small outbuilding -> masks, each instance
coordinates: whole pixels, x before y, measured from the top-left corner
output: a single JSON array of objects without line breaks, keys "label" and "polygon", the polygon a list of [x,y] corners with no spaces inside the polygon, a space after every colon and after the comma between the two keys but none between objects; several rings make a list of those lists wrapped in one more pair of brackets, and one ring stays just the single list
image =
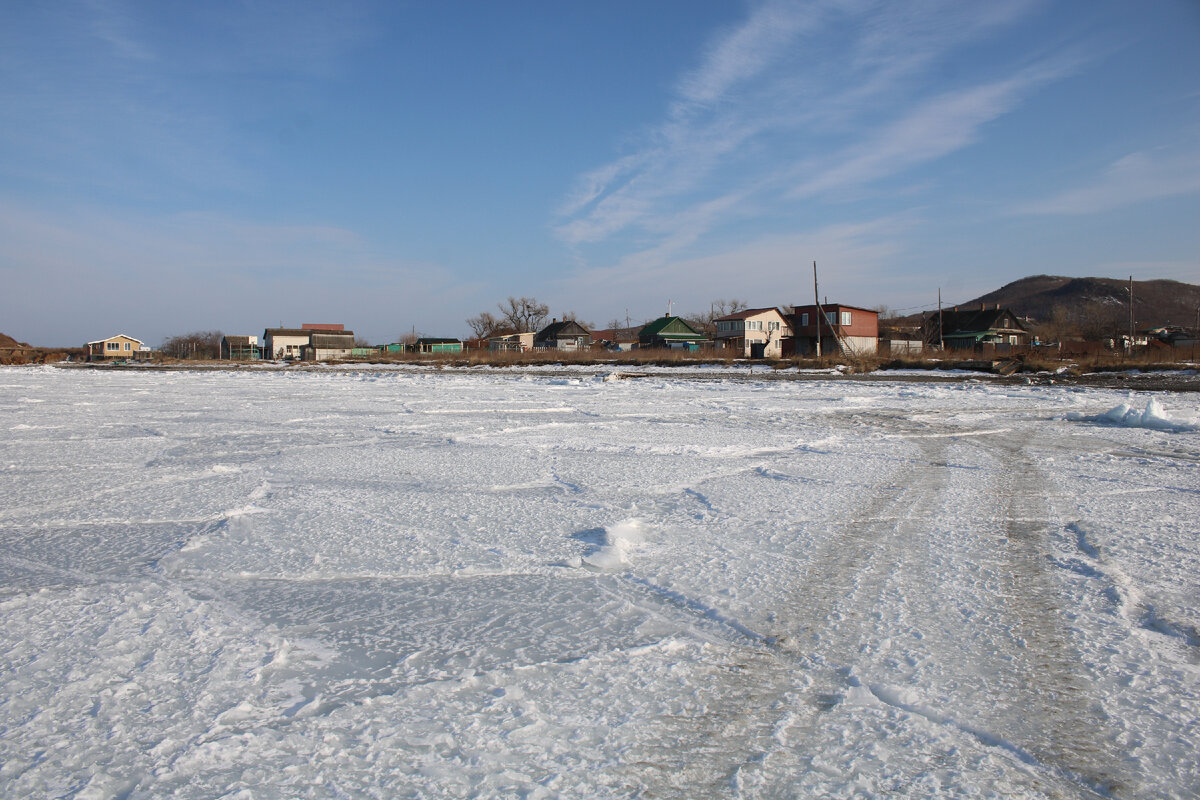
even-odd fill
[{"label": "small outbuilding", "polygon": [[488,350],[492,352],[525,352],[533,348],[536,333],[530,332],[511,333],[488,337]]},{"label": "small outbuilding", "polygon": [[416,346],[417,350],[421,353],[428,353],[432,354],[443,353],[460,353],[463,349],[463,344],[461,340],[449,338],[426,337],[417,339]]},{"label": "small outbuilding", "polygon": [[353,355],[354,345],[354,336],[352,332],[321,332],[313,331],[309,339],[309,343],[301,348],[301,358],[305,361],[316,361],[337,360],[349,358]]}]

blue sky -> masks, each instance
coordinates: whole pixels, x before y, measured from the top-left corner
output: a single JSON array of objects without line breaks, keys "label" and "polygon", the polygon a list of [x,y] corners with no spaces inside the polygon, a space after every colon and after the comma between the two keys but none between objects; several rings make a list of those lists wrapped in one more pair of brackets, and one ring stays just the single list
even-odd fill
[{"label": "blue sky", "polygon": [[281,323],[341,322],[377,344],[414,329],[429,335],[465,335],[465,319],[512,295],[530,295],[593,323],[704,309],[713,299],[736,297],[762,307],[810,301],[812,261],[819,262],[822,294],[842,303],[909,309],[965,300],[1032,273],[1200,281],[1200,5],[1190,0],[1078,0],[726,2],[305,2],[301,0],[191,3],[65,0],[54,4],[6,3],[0,42],[0,332],[41,345],[71,345],[123,331],[156,345],[166,336],[204,328],[251,334]]}]

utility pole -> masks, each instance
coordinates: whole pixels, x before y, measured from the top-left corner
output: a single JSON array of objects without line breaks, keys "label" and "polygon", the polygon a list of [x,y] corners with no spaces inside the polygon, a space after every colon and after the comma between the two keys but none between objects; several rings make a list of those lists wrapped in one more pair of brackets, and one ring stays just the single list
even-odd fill
[{"label": "utility pole", "polygon": [[1135,328],[1134,305],[1134,288],[1132,274],[1129,280],[1130,316],[1129,339],[1129,350],[1131,354],[1135,343]]},{"label": "utility pole", "polygon": [[1200,338],[1200,306],[1197,306],[1197,310],[1196,326],[1193,331],[1192,339],[1191,358],[1190,360],[1194,363],[1196,360],[1196,341],[1199,336]]},{"label": "utility pole", "polygon": [[939,351],[944,351],[944,335],[943,322],[942,305],[940,287],[938,288],[938,322],[939,344]]},{"label": "utility pole", "polygon": [[822,312],[820,307],[819,298],[817,274],[817,264],[814,259],[813,266],[814,292],[814,301],[816,321],[816,355],[818,359],[822,357],[821,344],[821,336],[820,321]]}]

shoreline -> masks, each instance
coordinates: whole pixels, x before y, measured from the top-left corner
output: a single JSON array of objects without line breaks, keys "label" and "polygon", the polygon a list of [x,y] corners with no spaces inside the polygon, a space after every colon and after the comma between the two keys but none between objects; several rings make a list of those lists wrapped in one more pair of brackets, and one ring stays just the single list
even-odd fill
[{"label": "shoreline", "polygon": [[910,368],[893,369],[881,368],[866,373],[834,368],[776,368],[768,364],[683,363],[675,365],[651,364],[624,364],[615,362],[479,365],[427,363],[268,363],[250,364],[225,362],[124,364],[59,362],[54,364],[10,366],[48,366],[59,369],[122,371],[196,372],[219,371],[258,373],[301,372],[344,374],[387,374],[392,373],[537,376],[562,375],[629,380],[659,377],[687,380],[718,380],[799,381],[842,380],[855,382],[946,383],[985,382],[1001,386],[1050,385],[1147,391],[1200,392],[1200,372],[1193,366],[1145,371],[1134,368],[1118,371],[1088,372],[1029,372],[1004,375],[985,370],[983,361],[975,370],[959,365],[942,369]]}]

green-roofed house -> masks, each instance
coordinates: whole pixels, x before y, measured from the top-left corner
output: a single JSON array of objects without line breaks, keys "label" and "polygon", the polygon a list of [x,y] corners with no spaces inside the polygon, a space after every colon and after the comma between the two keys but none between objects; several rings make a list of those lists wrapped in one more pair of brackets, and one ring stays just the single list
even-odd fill
[{"label": "green-roofed house", "polygon": [[696,350],[703,343],[708,341],[704,335],[698,332],[679,316],[664,316],[649,323],[642,328],[638,335],[639,348],[666,348]]}]

